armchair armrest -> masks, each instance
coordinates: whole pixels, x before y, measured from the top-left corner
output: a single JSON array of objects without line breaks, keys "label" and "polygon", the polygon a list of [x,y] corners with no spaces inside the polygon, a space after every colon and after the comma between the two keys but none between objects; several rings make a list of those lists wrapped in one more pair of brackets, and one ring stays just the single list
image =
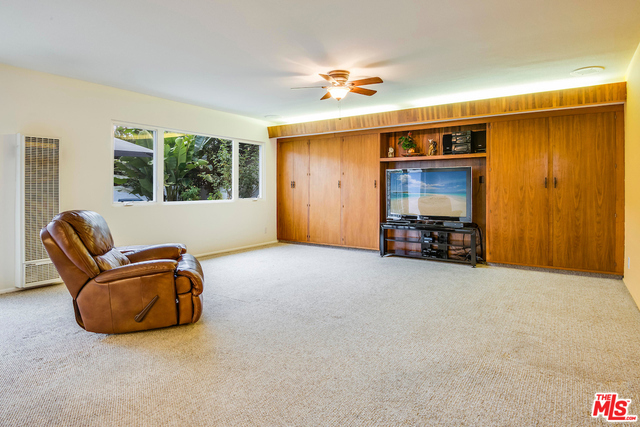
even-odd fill
[{"label": "armchair armrest", "polygon": [[191,284],[193,295],[200,295],[203,291],[203,287],[204,275],[200,264],[196,258],[189,254],[185,254],[178,260],[178,264],[176,270],[176,274],[177,278],[184,277],[188,278]]},{"label": "armchair armrest", "polygon": [[125,248],[121,248],[120,250],[132,263],[136,263],[144,261],[163,259],[177,260],[182,254],[186,253],[186,247],[181,244],[165,244],[159,245],[145,246],[131,249]]},{"label": "armchair armrest", "polygon": [[94,278],[95,282],[100,283],[106,283],[118,280],[166,272],[172,272],[176,270],[178,264],[177,261],[164,259],[160,260],[145,261],[114,268],[103,272]]}]

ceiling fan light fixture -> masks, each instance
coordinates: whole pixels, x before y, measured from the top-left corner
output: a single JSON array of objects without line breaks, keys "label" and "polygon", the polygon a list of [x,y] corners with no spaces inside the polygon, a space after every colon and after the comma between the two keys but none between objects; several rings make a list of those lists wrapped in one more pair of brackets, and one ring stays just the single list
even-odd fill
[{"label": "ceiling fan light fixture", "polygon": [[348,87],[338,86],[327,88],[331,96],[335,99],[339,101],[339,100],[343,99],[350,90]]}]

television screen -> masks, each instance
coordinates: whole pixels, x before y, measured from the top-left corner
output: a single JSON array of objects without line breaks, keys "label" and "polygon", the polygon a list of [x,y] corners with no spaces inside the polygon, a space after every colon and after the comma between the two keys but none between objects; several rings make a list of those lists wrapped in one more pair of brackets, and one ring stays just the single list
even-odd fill
[{"label": "television screen", "polygon": [[387,217],[395,217],[458,221],[471,222],[471,167],[457,167],[452,168],[399,169],[387,170]]}]

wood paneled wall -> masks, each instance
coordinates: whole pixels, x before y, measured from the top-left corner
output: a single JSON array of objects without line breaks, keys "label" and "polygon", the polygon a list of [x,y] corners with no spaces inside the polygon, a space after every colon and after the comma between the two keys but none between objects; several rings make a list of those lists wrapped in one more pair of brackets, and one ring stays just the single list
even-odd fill
[{"label": "wood paneled wall", "polygon": [[457,119],[493,116],[553,109],[571,108],[598,105],[622,103],[626,101],[626,82],[621,82],[594,86],[496,98],[442,105],[424,107],[335,119],[293,124],[274,126],[268,128],[270,138],[279,138],[340,132],[435,122],[439,122]]}]

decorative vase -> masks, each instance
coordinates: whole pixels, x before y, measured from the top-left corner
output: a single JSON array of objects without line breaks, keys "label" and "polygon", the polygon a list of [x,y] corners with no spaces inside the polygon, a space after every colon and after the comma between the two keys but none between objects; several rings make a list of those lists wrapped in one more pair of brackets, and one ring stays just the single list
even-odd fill
[{"label": "decorative vase", "polygon": [[407,153],[413,155],[411,154],[415,154],[415,148],[411,148],[407,150]]},{"label": "decorative vase", "polygon": [[437,146],[436,142],[432,139],[429,139],[429,143],[428,156],[433,156],[437,155]]}]

